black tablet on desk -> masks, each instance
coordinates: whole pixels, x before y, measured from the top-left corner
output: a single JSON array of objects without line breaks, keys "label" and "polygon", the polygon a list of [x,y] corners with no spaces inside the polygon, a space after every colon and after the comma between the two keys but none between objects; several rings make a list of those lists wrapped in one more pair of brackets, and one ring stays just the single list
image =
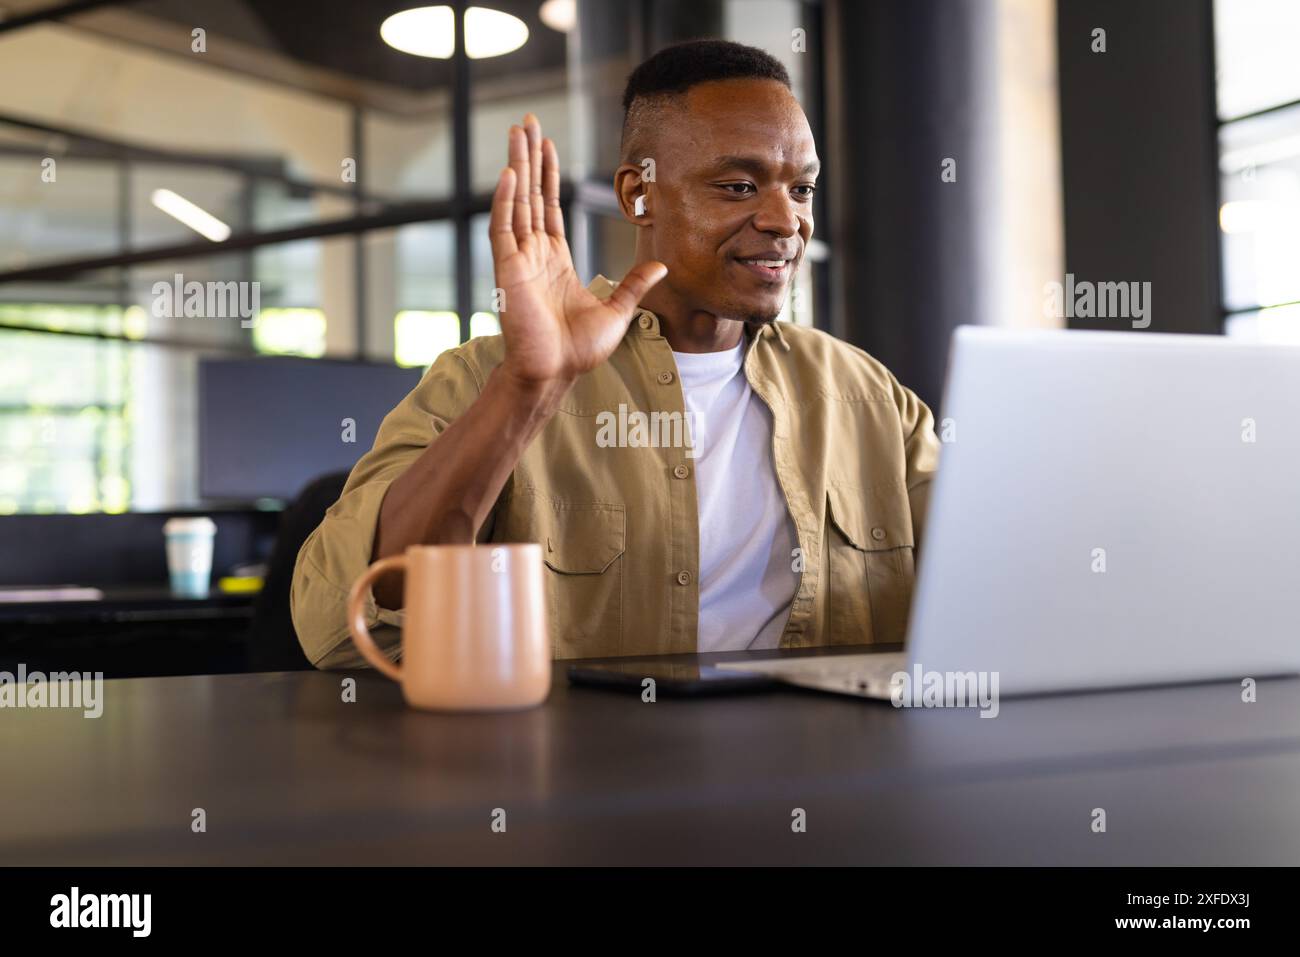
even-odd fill
[{"label": "black tablet on desk", "polygon": [[630,659],[625,661],[601,662],[570,665],[567,676],[572,684],[644,694],[652,687],[656,696],[675,697],[688,697],[774,690],[780,683],[766,675],[724,670],[708,665],[641,659]]}]

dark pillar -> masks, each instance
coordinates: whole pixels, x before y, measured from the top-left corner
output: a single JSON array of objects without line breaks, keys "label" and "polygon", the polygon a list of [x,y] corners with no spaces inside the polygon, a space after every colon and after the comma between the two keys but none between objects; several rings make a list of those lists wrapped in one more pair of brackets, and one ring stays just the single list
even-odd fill
[{"label": "dark pillar", "polygon": [[[1057,8],[1064,188],[1066,270],[1078,281],[1151,281],[1151,331],[1209,333],[1222,332],[1212,10],[1210,0],[1096,0],[1086,3],[1060,1]],[[1072,319],[1071,328],[1115,328],[1114,320]],[[1106,53],[1092,51],[1092,30],[1106,30]]]},{"label": "dark pillar", "polygon": [[[871,353],[938,412],[951,330],[960,323],[986,321],[979,313],[987,270],[978,267],[981,184],[996,182],[989,162],[994,125],[985,121],[994,106],[989,80],[996,43],[992,35],[993,4],[960,0],[828,0],[826,7],[826,152],[831,180],[831,332]],[[957,182],[941,181],[943,159],[957,160]]]}]

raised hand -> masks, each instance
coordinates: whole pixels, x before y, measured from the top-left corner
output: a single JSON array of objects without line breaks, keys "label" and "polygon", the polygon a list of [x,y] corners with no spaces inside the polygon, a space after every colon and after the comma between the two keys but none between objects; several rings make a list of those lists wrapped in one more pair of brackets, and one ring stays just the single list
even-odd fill
[{"label": "raised hand", "polygon": [[505,292],[500,324],[507,348],[501,369],[520,383],[533,387],[567,382],[604,361],[615,351],[641,298],[668,273],[663,263],[645,262],[630,269],[610,298],[603,301],[587,290],[575,271],[565,235],[559,197],[560,177],[556,145],[542,136],[538,119],[529,112],[522,127],[513,125],[509,132],[509,165],[501,173],[494,195],[489,226],[497,287]]}]

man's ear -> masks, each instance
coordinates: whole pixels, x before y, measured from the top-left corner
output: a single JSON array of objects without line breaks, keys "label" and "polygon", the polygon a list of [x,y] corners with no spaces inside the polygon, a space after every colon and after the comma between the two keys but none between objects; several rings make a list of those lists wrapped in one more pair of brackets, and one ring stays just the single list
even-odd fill
[{"label": "man's ear", "polygon": [[[634,225],[648,225],[652,220],[653,209],[649,192],[650,184],[642,182],[642,168],[634,164],[623,164],[617,170],[614,176],[614,186],[620,208],[626,220]],[[645,195],[644,207],[646,212],[642,215],[636,215],[636,198]]]}]

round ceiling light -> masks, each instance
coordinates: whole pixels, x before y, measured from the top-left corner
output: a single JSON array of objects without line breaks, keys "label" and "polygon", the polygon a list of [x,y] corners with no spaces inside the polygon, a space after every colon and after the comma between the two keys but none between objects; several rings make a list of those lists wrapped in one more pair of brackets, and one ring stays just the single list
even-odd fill
[{"label": "round ceiling light", "polygon": [[[452,58],[454,43],[454,14],[451,7],[443,5],[414,8],[397,13],[384,20],[380,27],[381,38],[392,48],[417,56],[444,59]],[[528,41],[529,33],[526,24],[517,17],[501,11],[479,7],[469,7],[465,12],[465,51],[470,59],[481,59],[504,55],[521,47]]]},{"label": "round ceiling light", "polygon": [[575,28],[577,17],[577,0],[545,0],[539,10],[539,19],[548,27],[559,32],[567,33]]}]

